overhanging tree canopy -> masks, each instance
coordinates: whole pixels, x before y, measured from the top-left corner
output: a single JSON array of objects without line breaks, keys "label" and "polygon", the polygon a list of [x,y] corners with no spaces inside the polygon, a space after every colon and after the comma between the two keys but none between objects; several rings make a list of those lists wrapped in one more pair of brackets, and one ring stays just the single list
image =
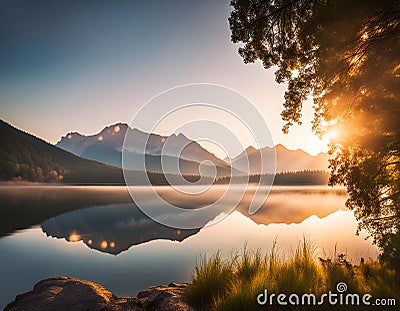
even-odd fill
[{"label": "overhanging tree canopy", "polygon": [[229,19],[233,43],[242,43],[239,52],[245,63],[261,60],[265,68],[277,66],[275,74],[277,83],[287,83],[282,119],[286,122],[282,131],[287,132],[294,123],[301,123],[302,105],[310,95],[314,100],[315,117],[312,130],[321,135],[334,129],[338,134],[329,147],[333,157],[331,164],[331,184],[343,183],[349,192],[348,207],[353,209],[359,222],[359,227],[369,230],[378,246],[383,250],[382,258],[400,266],[400,85],[400,1],[294,0],[288,1],[234,0],[230,3],[234,8]]}]

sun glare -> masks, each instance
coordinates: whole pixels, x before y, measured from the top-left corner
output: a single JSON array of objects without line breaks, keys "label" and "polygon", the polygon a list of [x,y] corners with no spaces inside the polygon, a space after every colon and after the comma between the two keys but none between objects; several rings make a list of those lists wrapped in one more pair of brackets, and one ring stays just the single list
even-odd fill
[{"label": "sun glare", "polygon": [[324,138],[330,142],[334,141],[338,139],[340,135],[340,133],[338,129],[330,129],[323,135],[323,139]]}]

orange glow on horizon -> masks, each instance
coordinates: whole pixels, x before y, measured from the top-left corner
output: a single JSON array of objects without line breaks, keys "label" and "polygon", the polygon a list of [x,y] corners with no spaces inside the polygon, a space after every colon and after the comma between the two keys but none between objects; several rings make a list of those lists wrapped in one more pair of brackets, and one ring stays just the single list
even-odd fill
[{"label": "orange glow on horizon", "polygon": [[98,141],[103,141],[103,136],[101,134],[98,138]]},{"label": "orange glow on horizon", "polygon": [[119,125],[115,125],[114,128],[114,132],[117,133],[120,131],[120,126]]}]

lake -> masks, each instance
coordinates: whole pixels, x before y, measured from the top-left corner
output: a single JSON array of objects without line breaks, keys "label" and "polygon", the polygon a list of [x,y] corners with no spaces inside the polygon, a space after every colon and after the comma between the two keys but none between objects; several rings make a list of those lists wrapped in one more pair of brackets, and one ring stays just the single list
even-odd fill
[{"label": "lake", "polygon": [[[226,207],[218,208],[202,220],[203,227],[191,229],[175,229],[164,226],[150,219],[133,204],[126,187],[106,186],[1,186],[0,191],[0,301],[1,308],[14,299],[16,294],[30,290],[36,282],[42,279],[60,275],[65,275],[98,282],[117,295],[133,295],[149,286],[174,282],[190,282],[195,261],[203,254],[211,255],[220,250],[223,256],[229,256],[233,251],[242,249],[245,244],[252,249],[260,248],[264,252],[269,251],[276,238],[280,254],[287,254],[293,251],[305,235],[316,245],[316,256],[333,257],[335,253],[345,253],[356,263],[362,257],[376,259],[377,249],[369,240],[365,240],[366,233],[362,231],[359,237],[355,235],[357,223],[352,213],[344,207],[347,195],[344,189],[321,186],[287,187],[273,187],[267,200],[256,214],[248,215],[248,201],[255,189],[250,186],[237,208],[228,214]],[[196,208],[212,201],[224,191],[224,186],[214,186],[204,195],[189,199],[185,196],[178,196],[168,187],[158,187],[158,192],[174,204],[188,208]],[[161,217],[167,217],[161,205],[153,207]],[[146,197],[149,189],[137,187],[138,194]],[[216,223],[215,218],[223,219]],[[229,201],[220,204],[229,205]]]}]

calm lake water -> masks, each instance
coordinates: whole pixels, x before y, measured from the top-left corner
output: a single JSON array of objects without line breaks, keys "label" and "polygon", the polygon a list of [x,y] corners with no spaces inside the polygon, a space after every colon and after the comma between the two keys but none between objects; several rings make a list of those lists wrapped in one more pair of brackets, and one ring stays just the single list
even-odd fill
[{"label": "calm lake water", "polygon": [[[41,279],[62,275],[91,280],[99,283],[118,295],[133,295],[149,286],[173,282],[190,282],[194,265],[202,253],[211,255],[220,249],[222,256],[229,256],[233,250],[241,249],[246,242],[249,248],[268,251],[276,238],[281,254],[291,253],[305,234],[317,246],[317,256],[333,256],[334,252],[347,253],[350,259],[357,261],[362,257],[376,259],[377,250],[370,240],[365,240],[365,232],[355,237],[356,221],[352,213],[343,207],[347,196],[343,188],[315,187],[273,187],[267,200],[255,215],[248,215],[248,201],[254,191],[251,187],[237,208],[220,222],[208,225],[221,211],[217,211],[204,221],[204,228],[181,230],[165,227],[150,219],[133,204],[125,187],[3,186],[0,190],[0,307],[2,308],[18,294],[29,290]],[[158,187],[160,194],[178,205],[183,205],[187,208],[195,208],[219,196],[224,186],[214,186],[206,196],[188,200],[185,196],[177,197],[169,187]],[[147,188],[138,188],[138,192],[146,196]],[[163,206],[156,206],[161,216]]]}]

